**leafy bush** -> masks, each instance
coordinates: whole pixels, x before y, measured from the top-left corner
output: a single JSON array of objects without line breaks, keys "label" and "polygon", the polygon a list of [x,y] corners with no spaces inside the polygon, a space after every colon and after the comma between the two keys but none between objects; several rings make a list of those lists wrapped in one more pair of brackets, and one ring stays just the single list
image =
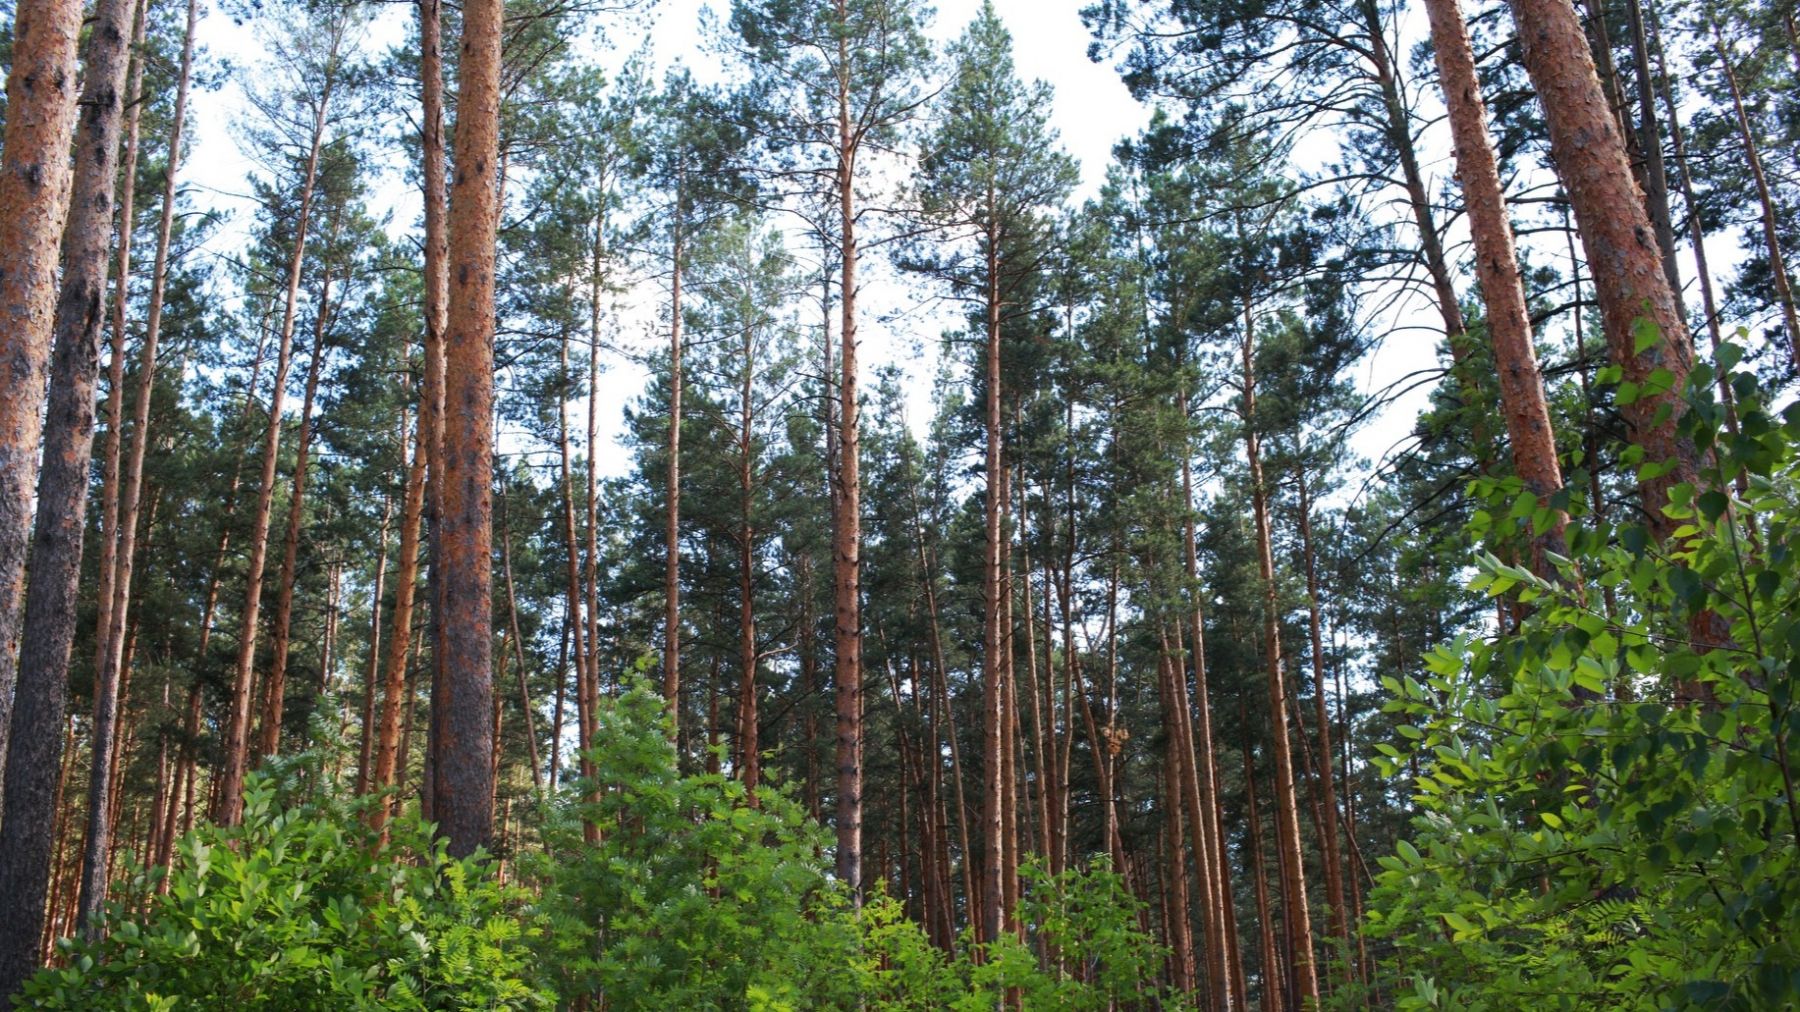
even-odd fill
[{"label": "leafy bush", "polygon": [[1665,512],[1681,524],[1666,547],[1653,544],[1640,527],[1572,526],[1561,581],[1547,581],[1487,555],[1476,584],[1492,595],[1515,594],[1531,611],[1516,633],[1484,641],[1464,636],[1431,654],[1425,681],[1386,679],[1404,738],[1381,748],[1389,775],[1418,762],[1416,836],[1382,859],[1367,929],[1394,946],[1385,986],[1401,1008],[1782,1008],[1800,1001],[1800,869],[1795,868],[1797,806],[1790,743],[1800,728],[1793,702],[1793,666],[1800,653],[1800,458],[1800,405],[1771,412],[1748,374],[1729,376],[1738,404],[1737,433],[1728,430],[1709,367],[1695,369],[1683,430],[1710,459],[1699,488],[1678,485]]},{"label": "leafy bush", "polygon": [[1167,952],[1137,924],[1139,905],[1103,861],[1087,869],[1069,869],[1054,877],[1033,861],[1020,870],[1025,883],[1016,914],[1026,928],[1030,944],[1008,934],[985,946],[974,946],[967,931],[954,958],[929,944],[920,926],[906,918],[899,902],[878,895],[863,911],[863,992],[868,1008],[882,1010],[952,1009],[961,1012],[984,1012],[1001,1006],[1008,991],[1016,992],[1024,1009],[1099,1010],[1126,1008],[1177,1009],[1179,996],[1166,992],[1155,982]]},{"label": "leafy bush", "polygon": [[549,1008],[552,998],[532,984],[528,930],[517,915],[522,893],[496,884],[483,861],[452,859],[415,816],[396,820],[386,846],[364,825],[363,807],[328,801],[282,805],[278,780],[259,773],[246,782],[244,820],[238,828],[204,827],[183,840],[166,896],[155,897],[142,920],[132,920],[118,904],[108,913],[108,938],[97,944],[63,943],[68,966],[41,972],[25,989],[30,1007],[67,1010],[258,1009],[432,1010]]},{"label": "leafy bush", "polygon": [[[853,1008],[855,928],[824,868],[825,833],[781,789],[760,788],[754,806],[741,783],[717,774],[680,773],[661,697],[638,685],[600,703],[592,758],[594,779],[576,788],[586,799],[560,809],[546,832],[548,852],[525,865],[542,890],[547,929],[541,947],[565,1000],[594,995],[613,1008]],[[596,826],[598,841],[584,839],[583,822]]]}]

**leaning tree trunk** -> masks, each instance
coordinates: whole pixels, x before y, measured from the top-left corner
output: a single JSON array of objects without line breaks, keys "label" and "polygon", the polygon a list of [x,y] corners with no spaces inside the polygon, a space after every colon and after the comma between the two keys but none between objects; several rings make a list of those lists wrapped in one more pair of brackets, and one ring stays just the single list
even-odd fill
[{"label": "leaning tree trunk", "polygon": [[491,570],[494,284],[499,198],[497,182],[503,0],[469,0],[465,4],[454,145],[455,178],[450,195],[449,229],[451,277],[445,338],[445,408],[444,461],[440,522],[443,614],[440,627],[443,678],[431,703],[439,736],[434,742],[433,812],[452,856],[467,856],[490,841],[492,826],[489,711],[492,693]]},{"label": "leaning tree trunk", "polygon": [[[1544,111],[1550,135],[1551,153],[1573,207],[1602,314],[1608,349],[1627,381],[1646,388],[1641,396],[1621,408],[1632,442],[1644,448],[1648,460],[1673,463],[1668,473],[1642,481],[1643,504],[1652,533],[1667,537],[1675,525],[1661,510],[1672,486],[1697,479],[1698,456],[1692,444],[1678,436],[1677,422],[1682,410],[1682,390],[1693,361],[1688,330],[1663,267],[1641,191],[1633,175],[1617,121],[1602,88],[1586,38],[1570,0],[1510,0],[1524,62]],[[1656,327],[1654,338],[1638,342],[1640,319]],[[1666,390],[1650,379],[1657,370],[1667,370],[1670,382]]]},{"label": "leaning tree trunk", "polygon": [[[54,347],[43,457],[18,660],[17,704],[6,754],[5,808],[0,818],[0,895],[19,896],[19,909],[7,911],[7,924],[35,938],[43,913],[44,880],[53,852],[54,797],[66,711],[70,654],[74,635],[96,407],[95,398],[118,165],[122,105],[134,8],[133,0],[106,0],[98,5],[87,47],[70,210],[62,243],[63,276],[53,318]],[[78,910],[85,929],[105,894],[108,847],[109,757],[117,711],[117,683],[95,686],[94,773],[90,776],[88,836]],[[14,991],[14,955],[10,939],[0,943],[0,997]]]},{"label": "leaning tree trunk", "polygon": [[303,169],[292,251],[287,266],[283,309],[278,338],[277,361],[270,397],[257,505],[251,524],[245,596],[225,740],[224,763],[214,804],[214,819],[223,825],[237,825],[242,815],[242,786],[248,763],[251,696],[265,568],[283,422],[282,416],[308,232],[332,87],[331,78],[327,78],[315,109],[307,158]]},{"label": "leaning tree trunk", "polygon": [[[1464,195],[1475,251],[1476,270],[1487,307],[1487,327],[1499,376],[1502,407],[1517,474],[1544,507],[1563,485],[1543,384],[1532,342],[1532,331],[1514,243],[1467,30],[1457,0],[1426,0],[1435,56],[1449,114],[1457,173]],[[1546,552],[1562,553],[1567,514],[1557,508],[1555,524],[1533,542],[1533,570],[1543,577],[1553,575]]]},{"label": "leaning tree trunk", "polygon": [[[8,80],[4,146],[0,153],[0,753],[4,753],[15,686],[25,576],[54,308],[60,237],[67,213],[70,172],[68,156],[76,104],[76,40],[85,6],[78,0],[20,0],[15,10],[13,62]],[[12,954],[0,952],[0,1002],[16,980],[5,967]]]},{"label": "leaning tree trunk", "polygon": [[317,390],[331,315],[330,291],[332,279],[328,270],[322,279],[314,323],[313,346],[304,387],[303,404],[296,439],[296,459],[290,485],[289,505],[283,544],[283,557],[278,579],[277,599],[271,634],[273,656],[265,685],[260,747],[260,755],[271,756],[278,752],[285,708],[285,684],[291,644],[293,602],[297,572],[299,542],[304,520],[305,499]]},{"label": "leaning tree trunk", "polygon": [[1790,359],[1796,368],[1800,368],[1800,319],[1797,315],[1795,301],[1778,235],[1778,221],[1768,181],[1744,103],[1730,55],[1718,26],[1715,22],[1712,26],[1715,49],[1720,59],[1721,70],[1732,98],[1735,121],[1758,194],[1763,235],[1773,285],[1788,334]]}]

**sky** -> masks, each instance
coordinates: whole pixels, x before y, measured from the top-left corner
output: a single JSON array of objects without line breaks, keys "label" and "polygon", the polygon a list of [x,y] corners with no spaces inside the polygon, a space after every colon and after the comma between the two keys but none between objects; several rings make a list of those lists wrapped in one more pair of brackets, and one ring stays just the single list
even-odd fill
[{"label": "sky", "polygon": [[[1114,144],[1147,124],[1150,111],[1132,98],[1112,68],[1088,60],[1089,35],[1078,14],[1084,0],[995,0],[995,8],[1014,36],[1015,63],[1022,78],[1047,80],[1055,89],[1050,119],[1063,147],[1079,161],[1082,177],[1076,200],[1095,194],[1104,180]],[[952,309],[911,283],[904,285],[887,276],[878,253],[866,258],[861,332],[866,382],[881,365],[895,364],[905,370],[908,420],[917,430],[930,421],[930,387],[938,371],[938,337],[955,323]],[[229,210],[231,218],[201,254],[228,258],[241,248],[254,211],[247,179],[257,168],[244,154],[235,126],[247,113],[242,90],[233,79],[220,89],[196,92],[193,108],[194,155],[183,172],[199,203]],[[644,389],[648,373],[634,356],[647,354],[664,339],[652,307],[661,305],[660,281],[646,279],[632,299],[639,309],[618,325],[623,354],[609,355],[601,382],[601,441],[595,452],[604,473],[620,474],[631,466],[627,448],[619,443],[625,406]],[[647,30],[634,24],[614,34],[632,48],[645,37],[659,67],[680,59],[704,70],[718,59],[703,52],[701,19],[708,0],[663,0],[652,10]],[[1435,362],[1435,335],[1407,325],[1420,307],[1406,308],[1375,351],[1358,366],[1357,384],[1372,391]],[[213,9],[202,22],[200,40],[211,56],[255,72],[264,44],[255,25],[240,25]],[[1396,403],[1352,438],[1353,450],[1377,460],[1408,435],[1426,393],[1422,389]],[[398,151],[394,168],[377,184],[373,206],[389,210],[391,230],[402,231],[418,218],[419,195],[400,175]],[[955,37],[976,13],[980,0],[939,0],[929,34],[941,45]],[[391,4],[371,26],[366,44],[375,49],[402,43],[408,33],[412,4]],[[623,45],[599,58],[614,65],[622,59]],[[1442,159],[1429,159],[1428,172],[1443,172]],[[502,452],[518,442],[502,432]],[[728,7],[724,0],[710,0],[715,11]],[[579,418],[586,405],[572,407]]]}]

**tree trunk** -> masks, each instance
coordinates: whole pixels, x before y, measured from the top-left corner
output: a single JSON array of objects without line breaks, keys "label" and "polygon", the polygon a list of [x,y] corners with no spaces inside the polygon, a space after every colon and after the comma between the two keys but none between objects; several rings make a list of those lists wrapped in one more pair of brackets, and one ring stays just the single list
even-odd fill
[{"label": "tree trunk", "polygon": [[431,702],[439,737],[434,742],[433,814],[453,856],[465,857],[489,842],[492,824],[488,713],[492,692],[491,623],[491,498],[492,486],[494,282],[499,196],[495,173],[497,167],[503,3],[499,0],[469,0],[465,4],[455,137],[456,178],[452,186],[449,221],[451,279],[445,337],[446,374],[443,489],[440,504],[443,611],[441,622],[442,684]]},{"label": "tree trunk", "polygon": [[1003,753],[1005,710],[1005,666],[1003,661],[1002,598],[1004,587],[1001,571],[1003,462],[1001,419],[1001,381],[1000,327],[997,268],[998,254],[990,231],[986,243],[984,385],[985,490],[984,507],[982,686],[983,773],[984,777],[982,831],[984,843],[982,929],[978,940],[991,943],[997,939],[1007,918],[1003,880],[1003,824],[1005,791]]},{"label": "tree trunk", "polygon": [[1331,933],[1344,942],[1347,953],[1351,937],[1343,878],[1337,803],[1332,760],[1334,753],[1331,734],[1332,724],[1326,701],[1327,680],[1318,576],[1311,518],[1311,502],[1303,466],[1297,470],[1299,497],[1299,528],[1305,565],[1314,686],[1314,714],[1317,725],[1319,800],[1321,815],[1322,858],[1324,865]]},{"label": "tree trunk", "polygon": [[[1498,372],[1503,411],[1517,473],[1542,506],[1550,507],[1550,499],[1563,485],[1516,254],[1466,25],[1457,0],[1426,0],[1434,51],[1449,114],[1458,176],[1463,191],[1474,245],[1477,274],[1487,307],[1488,331]],[[1563,542],[1567,519],[1565,511],[1553,507],[1556,520],[1544,537],[1533,539],[1533,570],[1545,578],[1554,575],[1545,553],[1567,554]]]},{"label": "tree trunk", "polygon": [[681,296],[683,233],[680,221],[682,193],[678,182],[673,238],[671,296],[669,406],[667,453],[664,590],[665,594],[663,688],[671,719],[671,733],[679,740],[680,716],[680,440],[682,419],[683,367],[682,301]]},{"label": "tree trunk", "polygon": [[[59,244],[68,211],[71,170],[68,156],[76,113],[77,44],[84,8],[81,0],[20,0],[15,10],[12,62],[8,79],[4,146],[0,153],[0,753],[4,753],[15,691],[27,554],[32,535],[32,518],[57,286]],[[35,922],[30,930],[34,945],[0,943],[0,1002],[4,1002],[35,960]]]},{"label": "tree trunk", "polygon": [[[133,55],[126,107],[124,153],[119,201],[117,265],[115,271],[113,330],[108,372],[107,431],[102,480],[101,533],[95,643],[103,647],[108,640],[117,558],[120,480],[125,401],[124,367],[127,351],[134,208],[143,92],[144,60],[142,56],[147,17],[147,0],[139,0],[133,36]],[[97,661],[96,671],[105,666]]]},{"label": "tree trunk", "polygon": [[1651,75],[1646,34],[1640,0],[1626,0],[1639,103],[1638,145],[1642,158],[1642,177],[1647,199],[1647,208],[1655,229],[1655,234],[1665,273],[1678,309],[1682,309],[1681,293],[1682,288],[1676,256],[1666,170],[1656,110],[1655,85]]},{"label": "tree trunk", "polygon": [[745,326],[743,335],[739,410],[738,459],[739,525],[737,535],[739,578],[739,663],[741,679],[739,697],[739,743],[742,780],[747,790],[750,804],[756,805],[761,766],[757,636],[754,601],[755,587],[755,529],[754,524],[755,490],[753,425],[754,421],[755,332],[753,327]]},{"label": "tree trunk", "polygon": [[242,784],[247,767],[251,696],[265,568],[283,422],[283,409],[310,218],[316,191],[318,168],[335,77],[327,75],[319,95],[311,128],[309,148],[302,175],[293,245],[287,269],[275,373],[270,397],[257,505],[251,525],[247,577],[231,703],[226,730],[224,764],[214,808],[214,820],[228,827],[239,823],[242,812]]},{"label": "tree trunk", "polygon": [[[6,754],[5,810],[0,822],[0,895],[20,897],[4,918],[18,938],[0,936],[0,996],[10,995],[18,982],[13,970],[30,962],[17,958],[35,939],[42,916],[43,880],[52,856],[53,799],[67,702],[69,660],[74,635],[96,405],[95,397],[118,164],[122,103],[135,4],[130,0],[104,0],[98,7],[87,45],[70,208],[62,244],[63,273],[53,319],[54,346],[43,452],[22,629],[16,634],[0,631],[0,651],[10,652],[14,635],[19,639],[17,697]],[[106,890],[110,756],[117,709],[117,683],[96,685],[93,772],[90,777],[88,840],[84,856],[80,910],[83,929],[90,928]],[[16,266],[8,263],[0,269],[9,279]],[[23,259],[29,250],[10,251]]]},{"label": "tree trunk", "polygon": [[[1609,348],[1626,381],[1650,388],[1622,410],[1632,442],[1643,447],[1648,460],[1673,462],[1673,470],[1641,483],[1651,533],[1665,538],[1675,526],[1660,510],[1674,484],[1697,480],[1697,455],[1692,445],[1678,436],[1675,423],[1682,410],[1681,392],[1692,363],[1688,331],[1662,266],[1653,231],[1615,119],[1603,91],[1581,25],[1570,0],[1510,0],[1524,61],[1544,111],[1551,139],[1551,152],[1573,206],[1601,310]],[[1640,318],[1657,327],[1658,333],[1638,340]],[[1650,382],[1653,371],[1668,370],[1669,388]]]},{"label": "tree trunk", "polygon": [[1715,49],[1719,57],[1722,72],[1732,98],[1734,115],[1747,162],[1758,192],[1764,242],[1769,261],[1772,282],[1783,317],[1789,341],[1790,362],[1800,370],[1800,323],[1779,238],[1776,212],[1756,140],[1744,104],[1732,60],[1717,23],[1711,25]]},{"label": "tree trunk", "polygon": [[1299,1007],[1318,1003],[1319,996],[1299,830],[1294,771],[1289,742],[1287,703],[1267,488],[1263,478],[1256,413],[1254,358],[1255,340],[1254,321],[1248,301],[1244,306],[1243,374],[1245,443],[1250,475],[1263,601],[1264,661],[1268,680],[1271,750],[1275,763],[1274,801],[1277,819],[1277,852],[1280,857],[1288,954]]},{"label": "tree trunk", "polygon": [[[862,639],[860,585],[860,435],[857,396],[857,262],[855,194],[855,164],[859,143],[851,122],[847,81],[840,80],[837,97],[837,149],[836,188],[840,214],[841,268],[841,299],[838,451],[833,514],[834,642],[838,785],[836,805],[836,874],[850,892],[853,906],[860,906],[862,895],[861,857],[862,807]],[[848,39],[839,37],[838,66],[848,73]],[[845,18],[846,0],[834,0],[839,22]]]},{"label": "tree trunk", "polygon": [[[378,535],[379,543],[377,563],[372,591],[369,642],[369,656],[363,683],[363,702],[359,740],[359,758],[355,791],[358,796],[368,793],[371,788],[374,756],[377,687],[382,684],[382,655],[383,645],[381,627],[382,609],[388,560],[389,527],[392,519],[393,497],[386,494],[383,498],[383,512]],[[404,454],[404,423],[402,419],[400,446]]]},{"label": "tree trunk", "polygon": [[[304,520],[305,496],[318,382],[326,347],[332,309],[330,301],[331,276],[328,270],[322,279],[315,314],[312,351],[305,381],[302,410],[296,438],[296,458],[292,477],[275,613],[271,633],[273,655],[270,670],[264,682],[265,693],[260,753],[264,757],[278,753],[284,713],[286,672],[290,653],[293,603],[300,536]],[[332,230],[335,238],[338,223],[334,220]]]}]

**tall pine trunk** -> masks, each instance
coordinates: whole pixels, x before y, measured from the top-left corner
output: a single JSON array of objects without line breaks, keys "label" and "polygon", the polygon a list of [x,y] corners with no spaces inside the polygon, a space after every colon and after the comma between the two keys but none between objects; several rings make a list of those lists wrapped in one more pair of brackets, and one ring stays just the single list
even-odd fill
[{"label": "tall pine trunk", "polygon": [[[835,817],[837,878],[849,889],[853,904],[860,905],[862,896],[862,630],[860,588],[861,507],[856,305],[858,248],[856,244],[855,165],[859,143],[850,117],[848,81],[840,79],[837,86],[837,153],[836,180],[841,246],[841,311],[838,397],[839,419],[832,529],[833,555],[837,793]],[[848,41],[840,37],[837,56],[840,73],[848,74]],[[835,0],[835,13],[840,22],[846,17],[846,0]]]},{"label": "tall pine trunk", "polygon": [[[104,317],[122,114],[134,0],[104,0],[98,7],[85,51],[85,73],[67,226],[62,239],[63,272],[52,325],[54,343],[44,445],[18,659],[17,698],[6,755],[5,808],[0,818],[0,846],[8,855],[3,865],[41,879],[51,859],[54,789],[64,726],[89,486],[101,333]],[[110,756],[117,713],[117,681],[96,685],[93,772],[90,776],[88,838],[84,855],[79,919],[86,929],[106,892]],[[43,912],[31,904],[43,894],[43,882],[23,883],[0,871],[6,890],[22,889],[23,909],[7,913],[35,936]],[[0,994],[12,992],[10,974],[0,968]],[[11,965],[10,953],[3,954],[0,966]]]},{"label": "tall pine trunk", "polygon": [[1286,689],[1275,578],[1268,490],[1263,475],[1255,393],[1255,320],[1246,300],[1242,352],[1245,444],[1250,476],[1262,592],[1264,665],[1266,670],[1272,756],[1276,767],[1273,800],[1276,812],[1276,850],[1280,860],[1287,955],[1297,1003],[1302,1008],[1320,1000],[1300,838],[1294,770],[1289,740]]},{"label": "tall pine trunk", "polygon": [[[1487,326],[1497,369],[1504,417],[1518,475],[1544,507],[1563,485],[1541,376],[1532,342],[1532,331],[1514,243],[1467,30],[1457,0],[1426,0],[1435,56],[1449,114],[1457,172],[1465,200],[1475,251],[1476,270],[1487,308]],[[1553,575],[1546,552],[1562,553],[1566,514],[1556,508],[1554,525],[1533,543],[1533,569],[1542,576]]]},{"label": "tall pine trunk", "polygon": [[431,702],[437,736],[433,743],[433,813],[452,856],[467,856],[490,841],[492,826],[489,711],[492,693],[491,571],[494,289],[499,196],[497,181],[503,0],[469,0],[465,3],[454,146],[455,178],[451,187],[448,226],[451,271],[445,340],[444,482],[440,499],[442,602],[440,645],[442,678]]},{"label": "tall pine trunk", "polygon": [[[68,209],[71,174],[68,153],[74,126],[77,81],[76,52],[84,5],[78,0],[20,0],[15,9],[12,63],[8,79],[4,146],[0,153],[0,752],[4,754],[15,691],[27,555],[32,534],[33,501],[55,306],[59,245]],[[18,980],[5,967],[15,956],[0,952],[0,1002]]]},{"label": "tall pine trunk", "polygon": [[[1681,392],[1693,361],[1688,331],[1661,262],[1641,190],[1633,176],[1624,142],[1602,86],[1578,16],[1569,0],[1510,0],[1523,59],[1547,120],[1553,157],[1573,207],[1601,310],[1608,349],[1627,381],[1650,388],[1622,410],[1631,441],[1644,448],[1648,460],[1673,462],[1672,470],[1642,482],[1643,504],[1652,533],[1665,538],[1675,526],[1660,510],[1672,486],[1697,479],[1697,455],[1692,445],[1679,437],[1675,426],[1681,410]],[[1651,381],[1652,372],[1667,369],[1670,385],[1665,391]],[[1653,324],[1659,333],[1639,342],[1639,320]]]},{"label": "tall pine trunk", "polygon": [[283,411],[310,219],[316,192],[318,170],[335,76],[328,75],[323,83],[311,126],[308,152],[302,173],[292,248],[287,266],[276,361],[265,430],[258,500],[251,524],[244,607],[241,614],[239,641],[226,730],[224,760],[213,815],[221,825],[237,825],[242,815],[242,784],[248,765],[250,708],[270,526],[284,420]]}]

